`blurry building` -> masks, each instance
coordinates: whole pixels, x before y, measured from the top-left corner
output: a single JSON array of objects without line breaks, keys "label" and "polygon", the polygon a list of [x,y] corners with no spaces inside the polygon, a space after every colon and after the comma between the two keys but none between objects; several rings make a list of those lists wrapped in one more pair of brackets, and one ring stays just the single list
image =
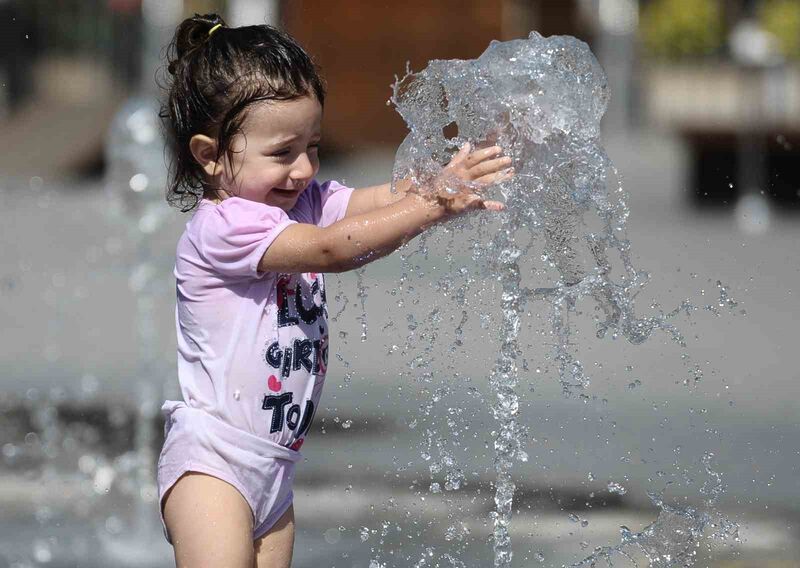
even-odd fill
[{"label": "blurry building", "polygon": [[0,175],[20,175],[79,174],[97,170],[100,166],[104,130],[125,95],[137,81],[140,73],[140,0],[5,0],[0,6],[2,54],[5,63],[0,69],[5,87],[0,98]]},{"label": "blurry building", "polygon": [[[5,87],[0,90],[0,176],[40,176],[44,178],[97,173],[102,167],[104,137],[112,118],[126,99],[144,87],[155,94],[154,69],[158,61],[160,48],[145,54],[145,45],[148,39],[145,12],[159,13],[169,8],[179,17],[185,12],[218,10],[224,7],[222,1],[184,0],[0,0],[0,83]],[[168,39],[175,25],[171,22],[171,29],[166,31]]]},{"label": "blurry building", "polygon": [[689,150],[691,169],[687,180],[697,204],[720,205],[734,203],[745,194],[762,195],[782,207],[800,205],[800,2],[793,0],[642,0],[641,5],[636,81],[640,98],[642,126],[675,133],[685,141]]}]

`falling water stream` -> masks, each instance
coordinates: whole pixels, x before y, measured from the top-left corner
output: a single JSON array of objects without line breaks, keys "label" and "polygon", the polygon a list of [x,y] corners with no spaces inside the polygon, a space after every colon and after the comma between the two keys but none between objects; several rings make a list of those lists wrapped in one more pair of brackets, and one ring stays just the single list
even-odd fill
[{"label": "falling water stream", "polygon": [[166,183],[157,105],[153,99],[135,96],[120,109],[108,132],[106,189],[112,215],[125,229],[136,256],[127,283],[136,300],[135,322],[137,344],[140,350],[136,392],[134,448],[130,453],[132,485],[140,492],[134,497],[135,508],[132,525],[125,539],[107,539],[103,541],[108,556],[120,561],[136,556],[143,562],[158,563],[160,551],[143,547],[143,543],[154,542],[161,537],[158,527],[153,526],[151,513],[157,497],[155,478],[157,427],[156,417],[168,374],[163,362],[158,358],[160,337],[154,308],[157,297],[164,292],[164,276],[161,272],[164,254],[153,250],[153,236],[163,229],[169,219],[169,210],[163,206],[161,190]]},{"label": "falling water stream", "polygon": [[[633,266],[625,225],[629,212],[622,187],[608,184],[609,174],[616,173],[600,142],[600,123],[609,99],[606,76],[586,44],[567,35],[545,38],[534,32],[526,39],[492,43],[476,60],[433,60],[422,72],[408,72],[394,84],[391,100],[410,129],[396,156],[393,180],[410,179],[418,188],[441,186],[443,166],[466,141],[477,147],[498,144],[512,160],[517,175],[499,187],[507,206],[493,234],[488,237],[478,261],[499,286],[502,320],[498,325],[500,352],[489,377],[494,399],[491,409],[497,424],[494,434],[495,497],[492,518],[495,567],[511,566],[512,552],[509,530],[515,487],[511,470],[515,460],[525,461],[524,432],[519,424],[520,328],[528,303],[535,302],[549,310],[549,329],[563,395],[582,397],[591,383],[577,355],[570,323],[581,300],[595,303],[597,337],[624,337],[632,344],[641,344],[657,329],[685,348],[684,336],[671,321],[676,315],[698,309],[686,301],[674,310],[640,318],[634,311],[635,297],[647,283],[649,275]],[[703,489],[709,512],[669,505],[656,493],[650,498],[660,511],[658,518],[638,534],[624,527],[619,545],[600,548],[576,566],[612,565],[616,558],[646,557],[651,567],[692,566],[697,544],[710,524],[719,537],[735,536],[736,526],[710,512],[723,486],[708,457],[703,463],[712,482]],[[522,273],[521,262],[532,250],[534,241],[540,243],[542,264],[550,269],[547,285],[531,288],[529,275]],[[701,370],[684,354],[688,382],[698,379]],[[736,307],[721,283],[719,309]],[[466,191],[444,178],[444,192]]]}]

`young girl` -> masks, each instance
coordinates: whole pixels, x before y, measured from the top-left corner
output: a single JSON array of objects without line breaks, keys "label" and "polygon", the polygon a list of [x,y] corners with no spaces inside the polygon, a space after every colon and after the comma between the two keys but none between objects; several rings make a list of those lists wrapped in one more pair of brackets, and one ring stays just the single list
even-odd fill
[{"label": "young girl", "polygon": [[407,182],[394,194],[389,184],[356,190],[332,182],[318,183],[320,127],[325,91],[313,61],[288,34],[266,25],[228,29],[218,15],[189,17],[177,29],[169,54],[170,92],[162,114],[174,159],[167,201],[187,211],[196,209],[176,247],[178,374],[183,400],[164,403],[166,439],[158,463],[159,499],[165,535],[173,546],[178,567],[289,567],[294,534],[292,482],[301,447],[319,403],[328,361],[329,341],[324,273],[350,270],[381,258],[433,225],[474,209],[502,210],[499,202],[486,201],[468,188],[485,187],[513,175],[498,146],[472,151],[465,145],[431,186],[449,185],[450,191],[413,187]]}]

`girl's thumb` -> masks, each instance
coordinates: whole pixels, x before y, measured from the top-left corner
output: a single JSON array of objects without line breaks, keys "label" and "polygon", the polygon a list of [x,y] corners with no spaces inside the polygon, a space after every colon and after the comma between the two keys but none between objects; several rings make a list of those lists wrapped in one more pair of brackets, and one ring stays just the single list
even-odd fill
[{"label": "girl's thumb", "polygon": [[495,201],[483,201],[483,205],[485,209],[493,211],[503,211],[505,208],[505,204],[501,202]]}]

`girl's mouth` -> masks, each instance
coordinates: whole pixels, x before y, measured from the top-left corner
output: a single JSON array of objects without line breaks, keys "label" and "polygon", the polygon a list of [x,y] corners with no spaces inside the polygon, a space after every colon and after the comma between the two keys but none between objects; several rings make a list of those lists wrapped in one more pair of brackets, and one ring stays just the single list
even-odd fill
[{"label": "girl's mouth", "polygon": [[277,193],[277,194],[282,196],[289,197],[295,195],[299,191],[292,189],[273,188],[272,192]]}]

